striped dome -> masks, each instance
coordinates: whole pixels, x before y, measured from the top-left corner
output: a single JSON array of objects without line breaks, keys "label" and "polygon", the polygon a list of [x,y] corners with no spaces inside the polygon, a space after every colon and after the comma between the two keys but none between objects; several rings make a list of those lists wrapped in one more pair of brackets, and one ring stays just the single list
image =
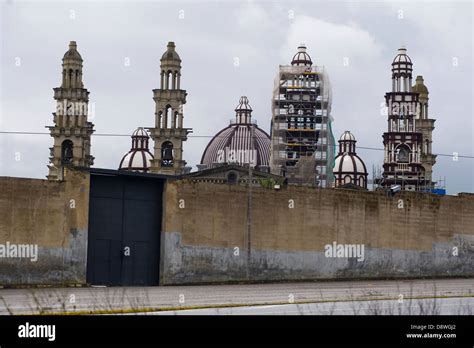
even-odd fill
[{"label": "striped dome", "polygon": [[406,53],[406,48],[403,47],[398,50],[398,53],[394,59],[392,63],[392,76],[411,76],[413,68],[411,67],[413,66],[412,62],[410,58]]},{"label": "striped dome", "polygon": [[[240,165],[251,163],[253,167],[269,166],[270,154],[270,139],[269,135],[254,124],[251,123],[251,114],[252,110],[249,104],[247,97],[244,96],[240,98],[239,104],[236,108],[236,122],[223,129],[214,136],[207,146],[204,152],[200,163],[210,168],[226,163],[236,163]],[[254,139],[252,139],[252,127],[254,127]]]},{"label": "striped dome", "polygon": [[335,162],[333,174],[337,174],[350,174],[367,175],[366,167],[364,163],[358,155],[345,153],[336,157]]},{"label": "striped dome", "polygon": [[301,44],[298,48],[298,52],[294,55],[292,60],[291,65],[304,66],[310,66],[312,65],[312,61],[310,57],[306,52],[306,48],[305,44]]},{"label": "striped dome", "polygon": [[353,134],[349,131],[346,131],[341,135],[340,140],[343,141],[355,141],[355,138]]},{"label": "striped dome", "polygon": [[119,170],[123,170],[144,172],[148,172],[151,165],[151,160],[153,159],[153,155],[150,152],[148,147],[149,137],[147,131],[141,127],[140,127],[132,133],[132,148],[122,159],[119,166]]},{"label": "striped dome", "polygon": [[366,189],[367,187],[367,179],[368,175],[366,167],[363,161],[356,153],[356,140],[353,134],[349,131],[345,131],[341,136],[339,142],[339,152],[335,160],[333,171],[335,179],[335,186],[339,186],[349,184],[359,186]]}]

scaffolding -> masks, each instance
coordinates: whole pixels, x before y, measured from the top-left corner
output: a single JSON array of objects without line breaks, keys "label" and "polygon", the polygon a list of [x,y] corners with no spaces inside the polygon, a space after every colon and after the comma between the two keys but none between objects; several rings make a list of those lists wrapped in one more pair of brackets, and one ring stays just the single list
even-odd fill
[{"label": "scaffolding", "polygon": [[274,84],[272,105],[271,156],[271,169],[274,174],[287,176],[289,183],[323,187],[331,187],[333,180],[332,168],[334,163],[335,147],[335,142],[332,132],[331,101],[332,97],[329,79],[324,67],[312,66],[292,66],[286,65],[279,67],[279,72]]}]

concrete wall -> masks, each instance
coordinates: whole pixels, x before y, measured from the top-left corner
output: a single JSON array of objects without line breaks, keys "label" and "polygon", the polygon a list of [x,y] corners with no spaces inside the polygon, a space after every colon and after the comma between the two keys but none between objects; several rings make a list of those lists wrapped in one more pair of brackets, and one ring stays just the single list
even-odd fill
[{"label": "concrete wall", "polygon": [[45,180],[5,177],[0,177],[0,245],[13,244],[30,244],[38,246],[38,257],[36,263],[29,258],[6,257],[0,258],[0,285],[48,284],[53,285],[81,284],[86,282],[86,262],[89,196],[89,175],[85,172],[67,172],[65,181],[49,181]]},{"label": "concrete wall", "polygon": [[[444,196],[407,192],[399,193],[392,199],[381,192],[362,192],[358,191],[293,187],[277,191],[253,188],[250,263],[247,254],[247,189],[243,187],[194,182],[178,181],[166,183],[161,262],[161,284],[241,281],[249,279],[263,281],[280,280],[449,276],[474,276],[474,195]],[[325,246],[334,242],[341,244],[362,244],[365,248],[365,259],[359,262],[354,258],[329,258],[325,256]]]}]

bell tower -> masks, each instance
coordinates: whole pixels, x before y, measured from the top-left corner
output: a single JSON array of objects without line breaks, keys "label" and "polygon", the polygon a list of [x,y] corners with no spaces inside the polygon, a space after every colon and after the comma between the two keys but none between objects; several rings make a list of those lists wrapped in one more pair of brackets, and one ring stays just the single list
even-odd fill
[{"label": "bell tower", "polygon": [[160,88],[153,90],[155,105],[155,128],[148,128],[150,135],[154,142],[154,158],[151,162],[150,173],[156,173],[174,175],[179,175],[187,172],[192,168],[186,167],[186,163],[183,159],[183,142],[187,140],[187,135],[193,131],[188,128],[183,128],[183,112],[187,94],[185,90],[181,89],[180,81],[181,75],[181,59],[176,51],[174,42],[169,42],[166,51],[162,56],[161,61],[161,77]]},{"label": "bell tower", "polygon": [[[392,63],[392,91],[385,94],[385,99],[388,110],[388,130],[383,134],[384,152],[383,178],[379,182],[384,187],[390,187],[394,185],[400,185],[403,190],[416,191],[430,189],[432,185],[431,178],[427,178],[425,172],[427,167],[423,166],[423,161],[427,161],[427,156],[423,156],[423,139],[424,133],[431,134],[431,123],[422,121],[426,114],[427,94],[421,93],[420,79],[413,88],[412,79],[413,63],[402,46]],[[430,148],[427,153],[429,158],[429,163],[433,163],[433,159],[430,155]],[[431,141],[429,137],[428,142],[431,149]]]},{"label": "bell tower", "polygon": [[94,157],[90,155],[91,140],[91,136],[94,131],[92,123],[88,121],[88,111],[89,91],[83,87],[82,72],[83,60],[77,49],[76,41],[71,41],[69,45],[69,50],[64,54],[62,66],[62,82],[61,87],[54,88],[54,98],[57,102],[56,107],[56,112],[53,113],[54,126],[47,126],[54,141],[54,145],[50,149],[50,154],[49,175],[46,177],[50,180],[60,180],[64,179],[65,169],[69,167],[90,167],[93,163]]}]

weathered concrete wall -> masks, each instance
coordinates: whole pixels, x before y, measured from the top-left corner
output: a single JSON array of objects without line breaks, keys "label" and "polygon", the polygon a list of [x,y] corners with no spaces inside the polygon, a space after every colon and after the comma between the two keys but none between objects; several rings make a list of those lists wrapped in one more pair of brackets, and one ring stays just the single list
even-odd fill
[{"label": "weathered concrete wall", "polygon": [[89,196],[89,175],[85,172],[77,172],[69,171],[65,181],[49,181],[45,180],[5,177],[0,177],[0,245],[13,244],[29,244],[38,246],[38,254],[37,261],[33,261],[29,258],[7,257],[0,258],[0,285],[21,285],[42,284],[53,285],[82,284],[86,282],[86,262]]},{"label": "weathered concrete wall", "polygon": [[[247,189],[243,187],[181,181],[166,183],[161,262],[161,284],[239,281],[250,279],[264,281],[281,280],[406,277],[474,276],[474,195],[446,196],[405,192],[391,198],[380,192],[368,192],[292,187],[279,191],[253,189],[251,235],[250,239],[251,249],[249,266],[247,251]],[[353,258],[329,258],[325,256],[325,245],[334,243],[364,245],[365,256],[362,262]]]}]

